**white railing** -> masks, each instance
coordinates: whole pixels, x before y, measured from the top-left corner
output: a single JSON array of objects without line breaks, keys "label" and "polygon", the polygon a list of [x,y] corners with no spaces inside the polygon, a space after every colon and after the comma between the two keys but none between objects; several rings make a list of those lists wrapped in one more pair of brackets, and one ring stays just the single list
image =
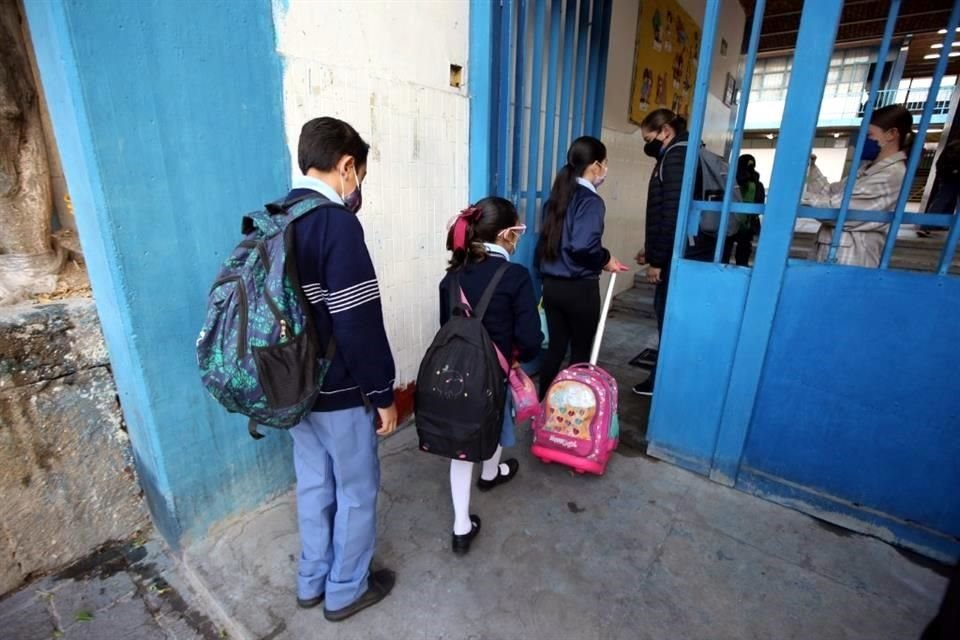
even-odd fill
[{"label": "white railing", "polygon": [[[858,127],[868,98],[867,92],[838,95],[830,95],[829,89],[822,102],[818,125],[822,127]],[[785,100],[760,100],[753,98],[749,103],[744,127],[749,130],[780,128]],[[904,104],[919,119],[929,95],[929,89],[897,89],[880,91],[877,96],[876,108],[894,104]],[[946,121],[955,87],[941,87],[937,93],[931,123],[942,124]]]}]

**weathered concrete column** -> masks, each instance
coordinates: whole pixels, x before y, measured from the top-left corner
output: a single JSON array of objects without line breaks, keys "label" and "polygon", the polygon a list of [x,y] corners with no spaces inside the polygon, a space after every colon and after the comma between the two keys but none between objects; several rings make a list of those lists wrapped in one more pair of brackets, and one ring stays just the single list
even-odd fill
[{"label": "weathered concrete column", "polygon": [[25,8],[44,91],[76,217],[79,234],[140,479],[155,524],[172,544],[177,545],[230,513],[260,504],[264,497],[288,489],[293,478],[288,436],[278,432],[256,443],[247,436],[244,419],[229,415],[207,395],[199,381],[194,344],[205,313],[206,295],[221,262],[239,240],[241,216],[284,193],[289,186],[290,160],[283,129],[281,63],[276,51],[272,10],[270,2],[191,1],[26,0]]}]

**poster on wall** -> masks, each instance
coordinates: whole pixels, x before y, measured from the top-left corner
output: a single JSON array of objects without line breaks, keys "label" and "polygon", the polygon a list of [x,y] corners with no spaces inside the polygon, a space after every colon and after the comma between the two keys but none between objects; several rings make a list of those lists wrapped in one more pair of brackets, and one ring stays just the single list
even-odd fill
[{"label": "poster on wall", "polygon": [[697,71],[697,57],[699,52],[701,32],[698,25],[676,0],[641,0],[637,28],[629,117],[635,124],[640,124],[647,114],[659,108],[668,108],[680,115],[688,117],[692,101],[693,89]]}]

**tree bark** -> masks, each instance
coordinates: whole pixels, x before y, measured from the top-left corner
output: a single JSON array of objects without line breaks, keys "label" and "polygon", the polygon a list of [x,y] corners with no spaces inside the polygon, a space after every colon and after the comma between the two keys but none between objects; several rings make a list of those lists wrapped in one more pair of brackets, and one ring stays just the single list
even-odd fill
[{"label": "tree bark", "polygon": [[0,254],[36,255],[48,261],[52,252],[50,239],[52,206],[51,183],[38,97],[23,35],[22,18],[16,0],[0,0]]}]

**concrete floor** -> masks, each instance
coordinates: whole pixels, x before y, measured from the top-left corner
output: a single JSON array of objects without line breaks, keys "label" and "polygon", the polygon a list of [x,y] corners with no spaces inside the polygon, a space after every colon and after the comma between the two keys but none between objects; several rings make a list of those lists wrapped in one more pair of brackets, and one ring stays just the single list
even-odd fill
[{"label": "concrete floor", "polygon": [[[473,510],[483,518],[483,529],[468,557],[458,558],[449,552],[451,520],[447,461],[418,451],[415,431],[408,427],[381,444],[382,486],[377,561],[398,571],[397,589],[385,602],[340,625],[327,623],[319,610],[297,610],[294,589],[298,543],[293,495],[287,494],[242,518],[222,525],[203,542],[185,552],[185,567],[233,638],[270,639],[539,640],[760,640],[914,640],[935,612],[946,584],[937,567],[915,560],[887,544],[826,525],[807,516],[721,486],[622,446],[603,478],[578,476],[556,465],[543,465],[528,454],[529,432],[523,431],[514,454],[522,464],[517,480],[488,494],[474,494]],[[647,374],[625,363],[645,347],[656,343],[655,321],[641,317],[648,292],[640,289],[621,299],[614,311],[601,362],[623,382],[621,410],[624,429],[643,435],[649,401],[629,395],[629,387]]]}]

